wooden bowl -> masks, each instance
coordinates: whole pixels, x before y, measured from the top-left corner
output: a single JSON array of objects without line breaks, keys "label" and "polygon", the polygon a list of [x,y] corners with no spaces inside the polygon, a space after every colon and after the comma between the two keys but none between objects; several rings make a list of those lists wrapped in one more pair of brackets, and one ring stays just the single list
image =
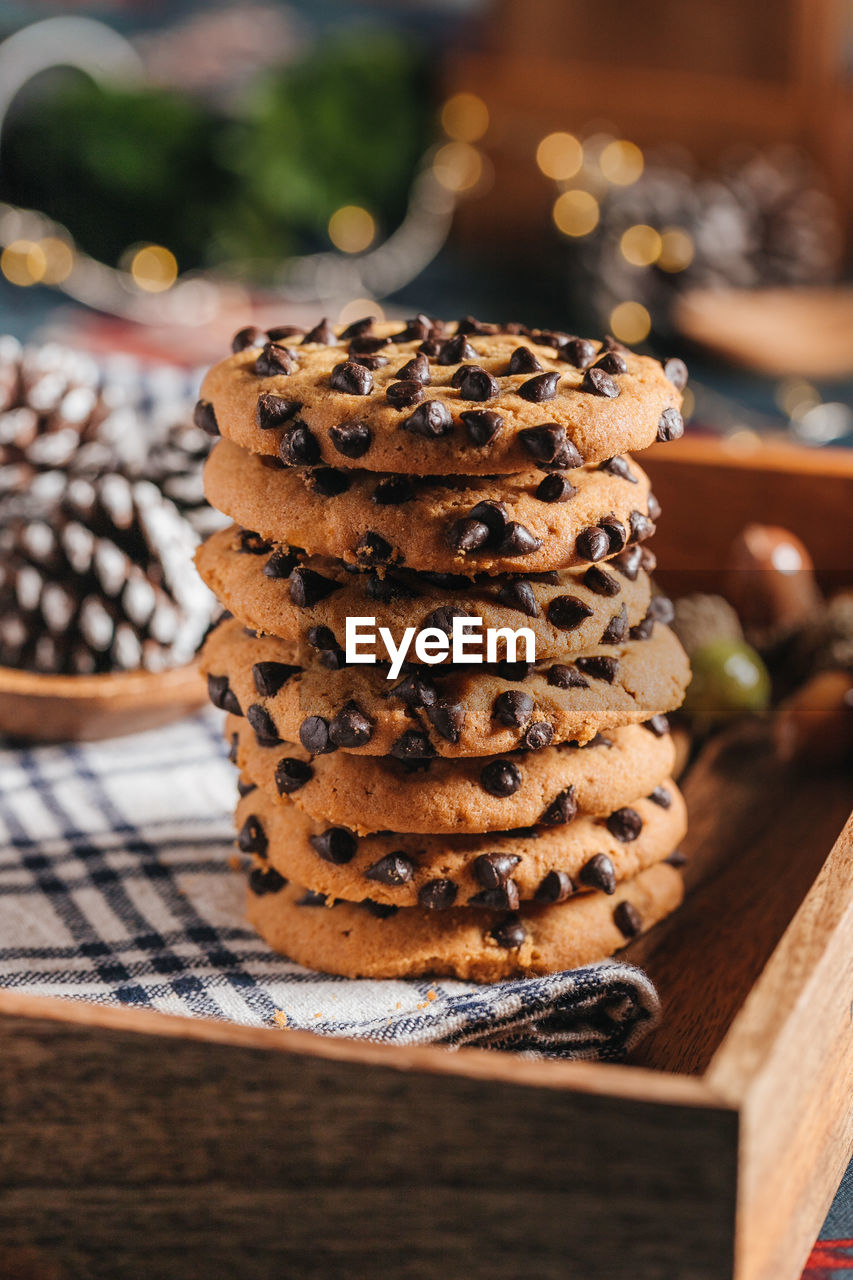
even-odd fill
[{"label": "wooden bowl", "polygon": [[138,671],[89,676],[44,675],[0,666],[0,736],[43,742],[89,741],[134,733],[161,726],[194,712],[206,703],[206,688],[196,663],[157,673]]}]

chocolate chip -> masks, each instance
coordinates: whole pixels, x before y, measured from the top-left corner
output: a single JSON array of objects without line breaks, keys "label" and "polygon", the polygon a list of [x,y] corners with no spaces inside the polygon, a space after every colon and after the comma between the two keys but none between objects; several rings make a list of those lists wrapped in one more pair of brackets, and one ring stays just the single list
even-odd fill
[{"label": "chocolate chip", "polygon": [[395,575],[389,572],[382,576],[376,571],[372,571],[367,577],[365,592],[370,599],[386,604],[397,599],[416,597],[419,593],[415,588]]},{"label": "chocolate chip", "polygon": [[274,697],[280,689],[299,669],[298,667],[275,661],[263,661],[254,664],[252,668],[252,674],[255,687],[259,695],[263,697]]},{"label": "chocolate chip", "polygon": [[591,606],[578,597],[570,595],[557,596],[549,602],[546,612],[548,620],[553,626],[562,631],[571,631],[577,629],[585,620],[593,615],[594,611]]},{"label": "chocolate chip", "polygon": [[442,347],[442,342],[436,338],[428,338],[421,343],[417,350],[418,354],[422,354],[429,358],[437,357]]},{"label": "chocolate chip", "polygon": [[244,350],[251,348],[258,347],[263,345],[263,334],[261,330],[254,326],[249,326],[241,329],[236,332],[232,339],[231,346],[232,353],[236,354]]},{"label": "chocolate chip", "polygon": [[237,844],[240,850],[245,853],[253,853],[263,858],[267,858],[268,840],[260,819],[255,815],[250,815],[245,821],[237,836]]},{"label": "chocolate chip", "polygon": [[576,665],[584,674],[607,683],[612,684],[617,677],[619,665],[617,659],[608,656],[592,655],[575,659]]},{"label": "chocolate chip", "polygon": [[380,481],[373,492],[371,500],[378,505],[385,506],[400,505],[415,498],[415,491],[411,481],[407,476],[401,475],[387,477]]},{"label": "chocolate chip", "polygon": [[422,624],[423,628],[435,628],[442,631],[450,637],[452,633],[453,619],[458,618],[464,618],[472,616],[462,608],[453,605],[439,606],[425,617]]},{"label": "chocolate chip", "polygon": [[249,873],[248,878],[249,887],[256,896],[260,896],[281,891],[287,884],[286,879],[273,868],[254,867]]},{"label": "chocolate chip", "polygon": [[313,775],[313,769],[309,763],[293,757],[285,757],[278,761],[275,771],[274,778],[279,793],[283,795],[292,793],[300,789],[309,782]]},{"label": "chocolate chip", "polygon": [[613,836],[621,842],[629,843],[635,840],[642,830],[643,824],[642,818],[635,810],[625,806],[613,812],[607,819],[605,824]]},{"label": "chocolate chip", "polygon": [[361,337],[371,332],[375,318],[375,316],[371,315],[356,320],[352,322],[344,328],[340,335],[340,340],[343,341]]},{"label": "chocolate chip", "polygon": [[574,892],[574,885],[569,875],[564,871],[551,870],[541,881],[535,893],[535,900],[541,903],[551,905],[564,901]]},{"label": "chocolate chip", "polygon": [[321,461],[321,451],[319,443],[305,424],[300,422],[288,428],[283,434],[279,442],[279,455],[284,464],[290,466],[313,466]]},{"label": "chocolate chip", "polygon": [[656,621],[668,626],[674,619],[674,608],[671,600],[667,597],[663,595],[653,595],[646,615]]},{"label": "chocolate chip", "polygon": [[291,548],[285,547],[275,550],[266,562],[263,569],[264,575],[271,579],[280,579],[289,578],[291,573],[298,563],[298,558],[296,554]]},{"label": "chocolate chip", "polygon": [[548,826],[565,825],[573,821],[577,814],[577,804],[573,785],[561,791],[547,807],[539,818],[539,823]]},{"label": "chocolate chip", "polygon": [[311,607],[327,597],[340,588],[341,584],[313,570],[302,567],[297,567],[292,571],[289,581],[289,593],[292,603],[300,608]]},{"label": "chocolate chip", "polygon": [[583,865],[578,874],[578,878],[581,883],[590,888],[601,891],[609,895],[615,893],[616,883],[615,871],[611,858],[606,854],[600,853],[595,855]]},{"label": "chocolate chip", "polygon": [[648,799],[660,807],[666,809],[670,808],[672,801],[671,793],[664,786],[658,786],[649,794]]},{"label": "chocolate chip", "polygon": [[619,396],[620,389],[614,378],[599,367],[594,367],[586,369],[579,390],[606,398],[615,398]]},{"label": "chocolate chip", "polygon": [[373,377],[370,371],[351,361],[346,361],[335,366],[330,377],[330,385],[333,390],[343,393],[359,396],[366,396],[372,392],[374,383]]},{"label": "chocolate chip", "polygon": [[679,390],[683,390],[687,383],[688,379],[688,372],[686,364],[680,358],[669,358],[663,364],[663,371],[666,378]]},{"label": "chocolate chip", "polygon": [[421,907],[430,910],[441,910],[451,908],[455,902],[458,892],[458,886],[449,879],[441,878],[436,878],[424,884],[418,892],[418,902]]},{"label": "chocolate chip", "polygon": [[369,449],[372,442],[372,433],[369,427],[365,423],[355,419],[330,428],[329,436],[334,447],[341,454],[352,459],[361,458]]},{"label": "chocolate chip", "polygon": [[484,500],[477,503],[470,511],[469,517],[486,525],[489,531],[491,545],[497,545],[505,535],[508,527],[508,514],[506,506],[502,502],[494,500]]},{"label": "chocolate chip", "polygon": [[389,362],[387,358],[379,355],[357,354],[350,354],[349,359],[353,362],[368,370],[373,371],[387,366]]},{"label": "chocolate chip", "polygon": [[323,717],[314,715],[306,718],[300,727],[299,733],[300,743],[313,755],[325,754],[335,750],[335,746],[330,742],[328,721]]},{"label": "chocolate chip", "polygon": [[395,852],[386,855],[368,867],[363,873],[365,878],[394,887],[398,887],[410,882],[413,878],[415,868],[411,860],[402,853]]},{"label": "chocolate chip", "polygon": [[239,736],[236,732],[231,735],[231,740],[228,752],[228,758],[231,763],[238,764]]},{"label": "chocolate chip", "polygon": [[655,737],[663,737],[668,733],[670,727],[668,718],[665,714],[659,713],[652,716],[650,719],[643,723],[643,727],[652,733]]},{"label": "chocolate chip", "polygon": [[322,650],[329,650],[337,648],[337,640],[332,630],[328,627],[319,625],[310,627],[307,632],[307,639],[309,644],[313,647]]},{"label": "chocolate chip", "polygon": [[356,559],[362,564],[386,564],[393,558],[394,552],[392,544],[380,534],[372,531],[366,531],[361,537],[356,545],[355,552]]},{"label": "chocolate chip", "polygon": [[445,740],[453,744],[458,743],[464,726],[466,715],[465,707],[460,703],[453,702],[446,699],[442,699],[427,707],[427,716],[437,733]]},{"label": "chocolate chip", "polygon": [[680,413],[675,408],[668,408],[662,412],[657,431],[657,441],[662,442],[667,442],[675,440],[683,436],[684,430],[683,420]]},{"label": "chocolate chip", "polygon": [[466,315],[457,322],[456,330],[457,334],[492,335],[499,333],[501,331],[499,325],[480,321],[470,315]]},{"label": "chocolate chip", "polygon": [[299,907],[327,907],[329,900],[328,895],[314,890],[307,889],[302,896],[295,904]]},{"label": "chocolate chip", "polygon": [[498,798],[505,798],[515,793],[522,784],[522,773],[517,765],[509,761],[499,759],[491,761],[481,770],[480,779],[483,789],[489,794]]},{"label": "chocolate chip", "polygon": [[241,798],[244,797],[257,789],[256,784],[240,777],[237,784],[238,792]]},{"label": "chocolate chip", "polygon": [[490,540],[490,529],[484,522],[468,517],[456,521],[451,525],[448,531],[448,540],[452,548],[457,552],[464,553],[482,548]]},{"label": "chocolate chip", "polygon": [[392,342],[401,343],[427,339],[432,331],[436,328],[437,323],[424,313],[420,313],[415,317],[408,320],[404,329],[399,333],[392,336]]},{"label": "chocolate chip", "polygon": [[415,410],[401,425],[404,430],[429,438],[439,438],[448,434],[452,429],[452,420],[450,412],[446,404],[442,401],[430,400],[422,403]]},{"label": "chocolate chip", "polygon": [[577,489],[563,474],[553,473],[542,479],[535,492],[536,499],[548,503],[561,503],[567,501],[577,493]]},{"label": "chocolate chip", "polygon": [[647,508],[649,517],[653,522],[658,520],[663,512],[660,504],[654,493],[650,491],[648,495],[647,504]]},{"label": "chocolate chip", "polygon": [[614,923],[625,938],[632,938],[636,936],[642,931],[643,925],[642,917],[636,907],[626,900],[618,904],[613,913]]},{"label": "chocolate chip", "polygon": [[514,869],[521,861],[521,856],[501,853],[485,853],[477,856],[473,863],[473,870],[475,877],[480,885],[487,889],[496,889],[504,885]]},{"label": "chocolate chip", "polygon": [[495,672],[501,678],[509,681],[520,682],[526,679],[533,669],[534,664],[520,661],[516,662],[511,662],[503,660],[496,664]]},{"label": "chocolate chip", "polygon": [[677,868],[682,868],[688,861],[688,856],[681,850],[675,850],[664,860],[667,864]]},{"label": "chocolate chip", "polygon": [[468,343],[464,334],[459,334],[448,340],[442,344],[437,356],[438,364],[447,365],[457,364],[463,361],[476,358],[477,353],[472,346]]},{"label": "chocolate chip", "polygon": [[326,318],[325,318],[302,338],[302,345],[313,343],[329,346],[335,344],[337,340],[334,331]]},{"label": "chocolate chip", "polygon": [[432,707],[436,702],[438,696],[435,684],[428,675],[422,675],[413,671],[391,690],[388,695],[400,698],[409,710],[414,710],[424,707]]},{"label": "chocolate chip", "polygon": [[548,464],[554,461],[566,443],[566,435],[565,428],[555,423],[548,423],[536,427],[523,429],[518,437],[523,447],[537,463]]},{"label": "chocolate chip", "polygon": [[506,525],[504,535],[497,549],[502,556],[512,557],[531,554],[539,550],[543,545],[542,540],[538,538],[525,526],[513,520]]},{"label": "chocolate chip", "polygon": [[272,717],[261,704],[253,704],[246,710],[246,718],[254,731],[259,746],[270,746],[279,744],[281,739]]},{"label": "chocolate chip", "polygon": [[586,571],[583,578],[584,585],[596,594],[608,597],[612,597],[620,594],[621,589],[617,579],[601,568],[594,566]]},{"label": "chocolate chip", "polygon": [[329,726],[329,737],[336,746],[350,749],[362,746],[369,742],[373,734],[373,723],[361,710],[354,701],[350,700],[335,716]]},{"label": "chocolate chip", "polygon": [[259,396],[256,407],[256,423],[261,430],[276,429],[294,417],[301,407],[300,402],[276,395],[272,393],[266,393]]},{"label": "chocolate chip", "polygon": [[561,664],[554,664],[548,671],[548,684],[554,687],[565,689],[570,688],[589,688],[589,682],[573,666]]},{"label": "chocolate chip", "polygon": [[626,607],[623,603],[620,614],[613,616],[602,634],[600,644],[613,645],[621,643],[628,637],[629,627]]},{"label": "chocolate chip", "polygon": [[290,349],[268,341],[254,363],[254,374],[263,377],[289,375],[295,367],[294,357]]},{"label": "chocolate chip", "polygon": [[288,325],[275,326],[267,330],[267,337],[274,342],[279,342],[285,339],[305,334],[304,326]]},{"label": "chocolate chip", "polygon": [[585,750],[601,747],[608,749],[613,747],[613,741],[602,733],[598,732],[580,747]]},{"label": "chocolate chip", "polygon": [[430,384],[431,378],[429,362],[425,355],[419,354],[402,366],[395,375],[397,379],[417,382],[425,386]]},{"label": "chocolate chip", "polygon": [[510,879],[503,884],[494,888],[484,890],[470,897],[466,905],[470,907],[498,910],[515,910],[519,907],[520,901],[518,886],[514,880]]},{"label": "chocolate chip", "polygon": [[534,375],[518,388],[518,394],[527,401],[533,403],[541,403],[555,398],[561,375],[557,372],[547,372]]},{"label": "chocolate chip", "polygon": [[529,725],[522,737],[521,744],[526,750],[539,751],[552,744],[554,737],[554,728],[545,721],[538,721]]},{"label": "chocolate chip", "polygon": [[623,549],[628,540],[628,533],[624,524],[613,516],[605,516],[599,522],[599,526],[607,536],[609,552],[618,553]]},{"label": "chocolate chip", "polygon": [[518,610],[529,617],[537,617],[541,613],[530,582],[523,580],[517,580],[506,583],[498,593],[498,600],[507,607]]},{"label": "chocolate chip", "polygon": [[227,676],[207,675],[208,696],[212,704],[225,712],[239,716],[243,715],[239,702],[234,692],[230,688]]},{"label": "chocolate chip", "polygon": [[[360,336],[353,339],[348,348],[348,355],[354,362],[363,364],[391,342],[389,337]],[[383,359],[381,364],[388,364],[387,359]]]},{"label": "chocolate chip", "polygon": [[310,471],[305,478],[309,487],[323,497],[331,497],[340,495],[348,490],[352,482],[351,473],[332,467],[321,467]]},{"label": "chocolate chip", "polygon": [[511,950],[516,949],[522,946],[527,936],[527,930],[518,916],[511,916],[491,931],[491,936],[498,946],[504,949]]},{"label": "chocolate chip", "polygon": [[614,456],[599,464],[597,470],[602,471],[632,483],[638,483],[638,479],[631,471],[624,457],[618,456]]},{"label": "chocolate chip", "polygon": [[499,386],[494,377],[484,369],[477,366],[466,366],[458,383],[460,397],[465,400],[479,402],[487,401],[499,395]]},{"label": "chocolate chip", "polygon": [[602,529],[595,526],[591,526],[583,530],[576,539],[576,552],[581,559],[595,562],[602,559],[610,553],[610,544],[608,536]]},{"label": "chocolate chip", "polygon": [[595,345],[589,340],[578,338],[572,338],[560,345],[557,350],[557,358],[565,361],[576,368],[584,369],[591,365],[595,359],[597,352]]},{"label": "chocolate chip", "polygon": [[435,756],[435,750],[426,734],[417,730],[407,730],[392,745],[389,750],[389,754],[396,759],[404,761],[415,760],[423,760]]},{"label": "chocolate chip", "polygon": [[420,382],[415,380],[405,380],[392,383],[386,388],[386,399],[393,408],[400,410],[412,407],[420,402],[424,395],[424,389]]},{"label": "chocolate chip", "polygon": [[512,375],[527,373],[533,373],[542,371],[542,365],[532,351],[524,346],[519,346],[512,353],[509,364],[508,373]]},{"label": "chocolate chip", "polygon": [[358,905],[367,911],[373,916],[379,919],[385,919],[396,914],[399,909],[397,905],[377,902],[370,899],[364,899]]},{"label": "chocolate chip", "polygon": [[355,857],[357,850],[357,838],[354,833],[344,826],[334,826],[317,835],[309,836],[309,843],[316,853],[324,860],[335,865],[344,865],[350,862]]},{"label": "chocolate chip", "polygon": [[534,706],[533,699],[528,695],[520,691],[504,691],[497,696],[492,706],[492,717],[501,724],[510,727],[519,728],[528,723],[533,712]]},{"label": "chocolate chip", "polygon": [[505,419],[500,413],[492,410],[469,410],[461,413],[460,418],[464,425],[470,443],[478,447],[482,447],[490,443],[503,426]]},{"label": "chocolate chip", "polygon": [[610,375],[616,375],[625,374],[628,370],[628,366],[623,356],[614,350],[606,351],[595,363],[595,368],[601,370]]},{"label": "chocolate chip", "polygon": [[613,559],[612,564],[628,581],[636,581],[641,564],[642,553],[640,548],[635,546],[627,549]]},{"label": "chocolate chip", "polygon": [[199,399],[196,404],[193,413],[193,421],[195,425],[209,435],[216,437],[220,435],[218,424],[212,403],[208,401]]}]

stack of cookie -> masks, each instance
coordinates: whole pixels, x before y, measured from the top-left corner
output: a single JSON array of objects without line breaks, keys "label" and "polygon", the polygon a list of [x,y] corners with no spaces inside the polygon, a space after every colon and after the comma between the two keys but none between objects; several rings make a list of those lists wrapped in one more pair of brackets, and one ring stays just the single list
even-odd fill
[{"label": "stack of cookie", "polygon": [[[403,327],[366,320],[341,328],[243,330],[234,339],[234,353],[206,376],[196,420],[221,437],[205,469],[207,499],[236,523],[207,540],[196,557],[201,574],[231,615],[208,639],[202,660],[213,702],[227,712],[226,733],[241,773],[238,847],[250,856],[249,917],[272,947],[313,968],[353,976],[450,975],[483,981],[570,968],[606,957],[677,907],[682,894],[677,848],[685,829],[684,803],[670,776],[675,756],[664,714],[680,704],[689,676],[686,658],[668,626],[669,603],[652,592],[650,539],[659,511],[645,474],[626,451],[680,436],[684,364],[635,355],[616,343],[466,319],[448,327],[421,314]],[[380,661],[366,664],[346,641],[351,618],[382,639],[359,648]],[[445,638],[467,618],[465,661],[455,661]]]}]

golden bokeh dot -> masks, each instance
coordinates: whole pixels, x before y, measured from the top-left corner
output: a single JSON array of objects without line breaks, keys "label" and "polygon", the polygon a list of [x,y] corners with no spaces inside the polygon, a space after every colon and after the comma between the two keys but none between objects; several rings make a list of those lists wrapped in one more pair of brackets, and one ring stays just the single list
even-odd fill
[{"label": "golden bokeh dot", "polygon": [[372,316],[376,322],[381,322],[386,318],[381,306],[374,300],[370,298],[359,297],[352,300],[343,306],[337,318],[337,322],[342,325],[348,325],[367,316]]},{"label": "golden bokeh dot", "polygon": [[556,132],[543,137],[538,145],[536,153],[536,162],[540,170],[548,177],[557,181],[570,179],[578,173],[584,160],[582,145],[574,135],[564,132]]},{"label": "golden bokeh dot", "polygon": [[343,252],[351,254],[359,253],[367,249],[375,238],[376,226],[374,219],[366,209],[355,205],[346,205],[333,212],[328,224],[329,237],[335,247]]},{"label": "golden bokeh dot", "polygon": [[0,256],[0,270],[7,280],[20,287],[27,287],[42,282],[47,264],[45,254],[39,243],[29,240],[21,239],[12,242],[5,248]]},{"label": "golden bokeh dot", "polygon": [[70,275],[74,265],[74,253],[70,244],[65,240],[58,237],[47,237],[38,242],[45,258],[45,268],[42,279],[45,284],[55,285],[63,282]]},{"label": "golden bokeh dot", "polygon": [[552,212],[554,223],[563,234],[573,237],[582,237],[594,230],[598,223],[600,214],[598,202],[590,193],[581,189],[571,189],[561,194],[555,202]]},{"label": "golden bokeh dot", "polygon": [[620,341],[630,344],[635,344],[643,341],[649,334],[651,327],[651,318],[647,309],[641,303],[634,301],[626,301],[617,305],[610,314],[610,329],[613,335]]},{"label": "golden bokeh dot", "polygon": [[599,158],[599,166],[604,177],[613,184],[623,186],[630,185],[638,180],[642,174],[644,166],[644,158],[641,149],[635,144],[626,140],[614,140],[604,147]]},{"label": "golden bokeh dot", "polygon": [[438,182],[448,190],[456,192],[469,190],[479,183],[483,170],[483,159],[477,148],[465,142],[457,141],[446,144],[439,149],[433,161],[433,172]]},{"label": "golden bokeh dot", "polygon": [[664,229],[661,234],[661,248],[658,260],[658,266],[667,272],[674,273],[684,270],[689,266],[693,259],[695,252],[694,242],[688,232],[681,228],[675,227]]},{"label": "golden bokeh dot", "polygon": [[641,267],[647,267],[655,263],[660,255],[662,244],[661,235],[652,227],[645,224],[637,224],[626,229],[620,239],[620,249],[623,256],[630,264]]},{"label": "golden bokeh dot", "polygon": [[178,273],[178,265],[174,254],[164,246],[149,244],[137,250],[133,255],[130,265],[130,273],[135,284],[145,292],[157,293],[168,290],[175,283]]},{"label": "golden bokeh dot", "polygon": [[454,95],[445,102],[441,111],[441,124],[447,135],[455,140],[467,143],[475,142],[484,136],[489,126],[489,112],[485,102],[476,94],[469,92],[461,92]]},{"label": "golden bokeh dot", "polygon": [[798,418],[821,403],[821,395],[813,384],[801,378],[790,378],[782,381],[777,388],[775,395],[776,404],[782,412],[792,419]]}]

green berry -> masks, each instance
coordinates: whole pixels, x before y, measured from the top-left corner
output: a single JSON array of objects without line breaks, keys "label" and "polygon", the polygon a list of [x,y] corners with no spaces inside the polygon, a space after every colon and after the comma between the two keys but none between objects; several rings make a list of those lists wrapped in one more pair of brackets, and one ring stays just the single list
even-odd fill
[{"label": "green berry", "polygon": [[692,678],[684,703],[684,710],[694,723],[708,725],[723,723],[746,716],[763,714],[768,709],[771,693],[770,677],[760,655],[744,641],[718,640],[699,647],[691,655]]}]

